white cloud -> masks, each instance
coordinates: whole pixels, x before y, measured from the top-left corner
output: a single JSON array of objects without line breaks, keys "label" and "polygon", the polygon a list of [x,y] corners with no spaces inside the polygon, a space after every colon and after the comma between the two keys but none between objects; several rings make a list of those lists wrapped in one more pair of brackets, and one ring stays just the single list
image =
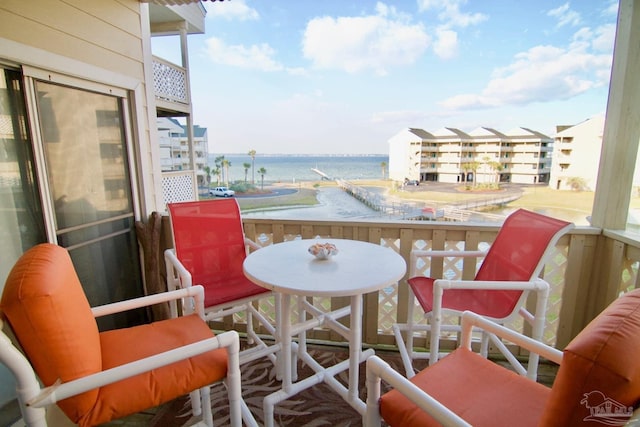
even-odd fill
[{"label": "white cloud", "polygon": [[407,123],[418,123],[424,121],[428,116],[428,114],[422,111],[388,111],[384,112],[377,112],[372,114],[369,121],[373,124],[393,124],[397,126],[401,126]]},{"label": "white cloud", "polygon": [[595,31],[595,36],[592,42],[593,49],[599,51],[612,53],[613,51],[616,29],[616,25],[612,23],[598,27]]},{"label": "white cloud", "polygon": [[456,110],[486,108],[507,105],[518,105],[555,100],[569,99],[593,88],[602,86],[607,84],[610,72],[611,60],[611,48],[607,50],[600,49],[615,28],[604,26],[593,32],[585,27],[574,34],[574,40],[568,49],[551,46],[537,46],[516,55],[513,62],[508,66],[494,70],[493,76],[481,93],[475,94],[461,94],[448,98],[441,103],[444,107]]},{"label": "white cloud", "polygon": [[440,28],[436,31],[437,40],[434,43],[433,49],[437,56],[443,59],[450,59],[456,56],[458,51],[458,41],[457,32],[451,30]]},{"label": "white cloud", "polygon": [[618,7],[619,5],[618,0],[608,0],[609,4],[605,7],[602,13],[603,15],[607,16],[617,16],[618,12]]},{"label": "white cloud", "polygon": [[243,0],[232,0],[234,1],[221,2],[217,2],[207,5],[207,17],[214,18],[220,18],[228,20],[237,20],[241,21],[254,20],[259,20],[259,13],[254,9],[246,5]]},{"label": "white cloud", "polygon": [[480,13],[472,13],[474,14],[460,12],[461,6],[466,4],[467,0],[418,0],[418,7],[420,11],[425,11],[433,9],[439,10],[438,19],[444,23],[446,27],[457,27],[464,28],[472,25],[476,25],[488,19],[487,15]]},{"label": "white cloud", "polygon": [[380,75],[384,75],[389,67],[406,65],[414,63],[428,47],[430,40],[422,25],[411,24],[406,16],[398,13],[394,8],[378,2],[375,15],[356,17],[323,17],[315,18],[308,22],[303,39],[303,52],[305,57],[311,61],[316,68],[341,69],[354,74],[366,70],[373,70]]},{"label": "white cloud", "polygon": [[461,7],[467,3],[467,0],[418,0],[418,7],[421,12],[432,10],[438,11],[438,19],[441,23],[436,30],[436,40],[433,47],[436,55],[443,59],[450,59],[456,56],[458,51],[458,33],[452,28],[464,28],[482,23],[488,19],[487,15],[480,13],[466,13],[461,11]]},{"label": "white cloud", "polygon": [[576,26],[580,24],[582,20],[579,13],[571,9],[569,3],[566,3],[561,6],[557,8],[548,11],[547,15],[555,18],[558,20],[557,27],[561,27],[567,25]]},{"label": "white cloud", "polygon": [[216,63],[251,69],[256,69],[264,71],[280,71],[284,69],[283,65],[274,59],[275,51],[267,44],[252,45],[248,47],[241,45],[227,45],[220,38],[212,37],[206,40],[206,50],[209,58]]}]

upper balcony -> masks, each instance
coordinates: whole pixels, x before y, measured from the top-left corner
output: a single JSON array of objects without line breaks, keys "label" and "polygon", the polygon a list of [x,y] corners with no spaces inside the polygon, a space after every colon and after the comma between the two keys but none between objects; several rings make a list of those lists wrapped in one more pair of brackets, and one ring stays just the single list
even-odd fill
[{"label": "upper balcony", "polygon": [[157,108],[166,111],[175,111],[183,113],[189,113],[191,100],[187,78],[188,73],[186,68],[173,64],[161,58],[153,56],[153,64],[154,90]]},{"label": "upper balcony", "polygon": [[154,88],[157,110],[171,115],[187,115],[191,113],[190,87],[188,73],[188,47],[186,39],[188,34],[203,34],[205,30],[205,20],[206,10],[200,2],[177,5],[156,4],[152,1],[149,5],[150,27],[152,37],[163,36],[180,36],[180,55],[183,59],[182,65],[177,65],[158,57],[153,56],[153,66]]}]

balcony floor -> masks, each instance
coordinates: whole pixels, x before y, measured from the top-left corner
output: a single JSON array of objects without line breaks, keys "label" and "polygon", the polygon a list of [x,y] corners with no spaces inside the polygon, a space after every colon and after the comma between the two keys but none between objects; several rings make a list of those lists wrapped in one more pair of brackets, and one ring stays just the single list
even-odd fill
[{"label": "balcony floor", "polygon": [[[353,409],[324,383],[310,388],[281,403],[275,407],[276,425],[282,426],[329,425],[344,427],[362,425],[362,420],[358,413]],[[264,424],[262,404],[263,398],[280,387],[280,382],[275,379],[274,366],[265,358],[242,365],[242,387],[243,397],[260,426]],[[141,413],[108,424],[108,426],[150,426],[175,427],[193,424],[195,420],[190,418],[190,407],[187,397],[178,399],[149,412]],[[214,423],[218,426],[228,425],[226,391],[221,383],[212,388],[212,406],[214,410]],[[348,355],[346,348],[329,346],[309,345],[310,351],[322,364],[331,364],[347,359]],[[541,363],[539,369],[539,382],[550,386],[556,374],[557,367],[552,364]],[[402,372],[400,358],[397,352],[376,350],[376,354],[385,360],[393,367]],[[360,371],[361,398],[366,396],[364,363]],[[299,362],[299,377],[304,378],[311,373],[310,369]],[[347,376],[344,371],[338,378],[345,384]],[[426,361],[417,361],[417,367],[421,364],[426,365]],[[383,391],[387,389],[383,383]]]}]

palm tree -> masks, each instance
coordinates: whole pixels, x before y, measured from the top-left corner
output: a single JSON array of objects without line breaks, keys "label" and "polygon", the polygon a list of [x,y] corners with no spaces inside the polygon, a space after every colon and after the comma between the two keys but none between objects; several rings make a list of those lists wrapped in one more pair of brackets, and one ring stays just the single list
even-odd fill
[{"label": "palm tree", "polygon": [[248,153],[252,160],[251,166],[252,172],[252,184],[255,184],[255,176],[254,178],[255,167],[254,163],[255,163],[256,150],[255,149],[251,149]]},{"label": "palm tree", "polygon": [[387,163],[383,161],[380,165],[381,166],[382,178],[384,180],[386,175],[386,171]]},{"label": "palm tree", "polygon": [[208,166],[206,166],[202,169],[205,171],[206,175],[206,183],[208,187],[210,185],[211,179],[212,169]]},{"label": "palm tree", "polygon": [[483,169],[483,183],[486,184],[487,182],[486,173],[487,175],[487,169],[491,167],[490,166],[489,164],[491,160],[491,158],[487,156],[483,156],[482,160],[485,166]]},{"label": "palm tree", "polygon": [[264,176],[267,172],[267,170],[263,167],[261,167],[258,171],[258,172],[261,176],[261,190],[263,190],[264,186]]},{"label": "palm tree", "polygon": [[231,162],[227,159],[223,159],[222,162],[222,164],[224,179],[226,186],[229,186],[229,167],[231,166]]},{"label": "palm tree", "polygon": [[493,180],[496,187],[497,188],[499,187],[500,179],[500,171],[502,171],[502,164],[496,161],[490,161],[489,160],[488,165],[493,172],[494,174]]},{"label": "palm tree", "polygon": [[251,165],[252,164],[244,162],[243,165],[245,176],[245,180],[244,178],[245,185],[247,182],[247,176],[249,168],[251,168]]},{"label": "palm tree", "polygon": [[214,158],[215,171],[217,176],[217,182],[218,186],[221,183],[222,179],[221,174],[223,169],[222,167],[222,163],[225,159],[225,155],[221,155]]},{"label": "palm tree", "polygon": [[217,164],[215,168],[211,170],[211,174],[216,176],[217,181],[217,185],[219,185],[221,181],[221,168]]},{"label": "palm tree", "polygon": [[472,161],[472,162],[465,163],[461,165],[462,170],[465,172],[469,172],[469,171],[473,172],[472,177],[472,181],[474,188],[476,185],[476,173],[480,166],[480,163],[476,161]]}]

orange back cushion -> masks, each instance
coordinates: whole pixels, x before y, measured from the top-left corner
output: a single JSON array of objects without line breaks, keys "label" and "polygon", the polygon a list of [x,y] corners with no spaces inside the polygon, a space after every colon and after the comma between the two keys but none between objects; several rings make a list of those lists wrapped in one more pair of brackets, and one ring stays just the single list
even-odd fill
[{"label": "orange back cushion", "polygon": [[[102,366],[99,331],[69,255],[65,249],[52,244],[40,244],[25,252],[15,265],[7,278],[0,305],[14,333],[39,377],[45,386],[51,385],[58,380],[65,382],[100,371]],[[99,391],[94,390],[62,401],[58,404],[71,420],[76,421],[94,406]]]},{"label": "orange back cushion", "polygon": [[556,425],[560,426],[581,425],[586,421],[597,423],[605,423],[607,417],[620,420],[619,416],[613,414],[615,410],[628,413],[630,407],[637,406],[640,401],[640,326],[640,288],[626,294],[615,301],[571,341],[564,351],[564,356],[551,392],[541,425]]}]

